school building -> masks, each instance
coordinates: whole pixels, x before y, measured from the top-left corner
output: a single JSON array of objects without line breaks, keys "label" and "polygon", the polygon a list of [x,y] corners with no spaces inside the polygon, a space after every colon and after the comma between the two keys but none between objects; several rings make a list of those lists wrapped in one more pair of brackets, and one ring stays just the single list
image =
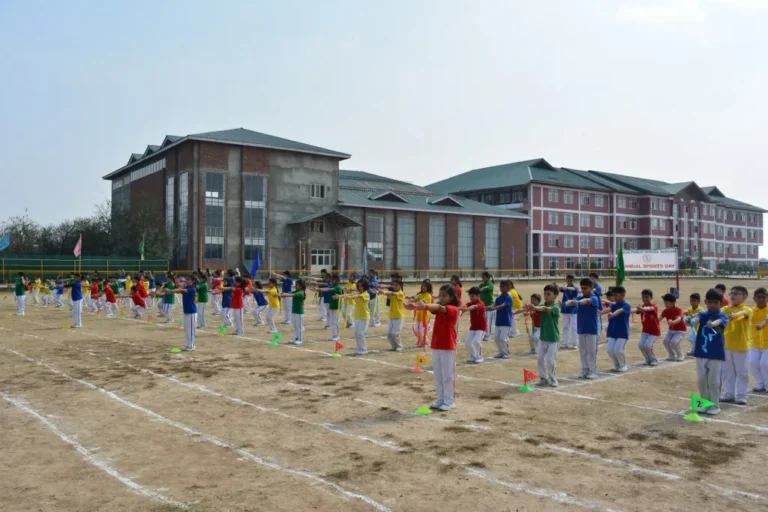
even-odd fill
[{"label": "school building", "polygon": [[264,269],[361,269],[365,255],[368,267],[383,270],[402,270],[406,276],[429,269],[440,271],[525,268],[528,214],[511,209],[504,209],[469,198],[433,192],[418,186],[365,172],[340,170],[340,163],[349,158],[349,154],[240,128],[180,136],[167,135],[160,145],[148,145],[143,153],[133,153],[126,164],[103,177],[112,183],[112,207],[126,211],[148,208],[173,234],[172,267],[181,269],[249,267],[258,253]]},{"label": "school building", "polygon": [[725,196],[716,186],[701,186],[693,181],[672,183],[598,171],[556,167],[541,158],[468,171],[427,186],[435,194],[450,194],[496,206],[501,209],[523,213],[531,217],[527,243],[531,249],[527,255],[527,267],[536,269],[613,268],[619,242],[627,249],[656,249],[677,247],[679,257],[701,261],[702,266],[714,269],[718,263],[726,260],[758,266],[758,249],[763,243],[763,209]]}]

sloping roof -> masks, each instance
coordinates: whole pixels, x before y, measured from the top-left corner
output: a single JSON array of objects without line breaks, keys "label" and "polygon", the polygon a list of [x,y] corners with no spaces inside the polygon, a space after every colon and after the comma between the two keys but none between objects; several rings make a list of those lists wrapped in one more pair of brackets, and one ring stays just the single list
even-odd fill
[{"label": "sloping roof", "polygon": [[358,227],[363,225],[357,221],[346,216],[334,209],[311,214],[288,223],[290,225],[295,225],[325,218],[331,218],[340,224],[346,227]]},{"label": "sloping roof", "polygon": [[517,186],[529,183],[532,179],[530,166],[549,164],[542,159],[528,160],[472,170],[425,186],[429,190],[437,194],[452,193]]},{"label": "sloping roof", "polygon": [[573,169],[563,167],[562,170],[568,173],[575,174],[584,180],[590,181],[606,190],[616,191],[619,192],[634,193],[635,190],[617,183],[611,181],[591,171]]},{"label": "sloping roof", "polygon": [[136,153],[132,153],[130,157],[129,158],[128,163],[125,165],[129,165],[137,161],[142,158],[143,155],[141,154]]},{"label": "sloping roof", "polygon": [[724,195],[717,187],[713,186],[710,186],[706,187],[702,187],[702,190],[707,194],[712,197],[725,197],[725,193]]},{"label": "sloping roof", "polygon": [[[339,182],[339,206],[351,206],[369,208],[446,213],[461,215],[481,216],[528,219],[527,215],[463,198],[445,194],[437,195],[423,187],[381,176],[361,171],[341,170]],[[408,203],[383,199],[371,199],[380,195],[375,192],[386,192],[391,190],[406,199]],[[453,205],[448,201],[442,201],[435,205],[436,201],[445,198],[451,198],[457,204]]]}]

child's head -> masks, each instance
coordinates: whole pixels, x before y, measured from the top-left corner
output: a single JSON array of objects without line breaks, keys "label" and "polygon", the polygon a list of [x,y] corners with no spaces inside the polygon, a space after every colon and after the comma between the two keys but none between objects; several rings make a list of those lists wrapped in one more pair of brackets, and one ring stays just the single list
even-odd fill
[{"label": "child's head", "polygon": [[615,298],[615,292],[614,287],[610,287],[605,294],[606,295],[606,299],[610,302],[613,302]]},{"label": "child's head", "polygon": [[170,281],[175,281],[176,277],[175,276],[172,272],[168,272],[167,275],[167,280]]},{"label": "child's head", "polygon": [[306,290],[306,283],[304,279],[298,279],[295,283],[296,289],[299,290]]},{"label": "child's head", "polygon": [[348,276],[348,279],[349,283],[355,283],[356,281],[356,277],[354,273],[350,273]]},{"label": "child's head", "polygon": [[580,287],[581,291],[584,296],[590,296],[593,292],[594,286],[594,282],[589,278],[584,278],[580,280]]},{"label": "child's head", "polygon": [[487,272],[483,272],[481,275],[483,282],[486,282],[493,281],[492,275],[489,272],[485,271]]},{"label": "child's head", "polygon": [[731,295],[731,303],[734,305],[739,305],[745,302],[748,296],[748,290],[743,286],[738,285],[731,288],[730,297]]},{"label": "child's head", "polygon": [[193,272],[187,279],[187,285],[190,286],[197,286],[198,282],[198,277]]},{"label": "child's head", "polygon": [[705,297],[705,301],[707,308],[710,312],[717,312],[721,309],[722,301],[723,297],[721,292],[716,288],[707,291]]},{"label": "child's head", "polygon": [[462,286],[462,284],[459,276],[457,275],[452,275],[450,279],[450,283],[454,286]]},{"label": "child's head", "polygon": [[246,281],[244,277],[239,276],[235,278],[235,287],[238,288],[244,289],[246,285]]},{"label": "child's head", "polygon": [[369,281],[366,279],[362,279],[362,278],[357,281],[357,289],[359,293],[362,293],[368,291],[369,287]]},{"label": "child's head", "polygon": [[512,282],[508,280],[504,280],[499,283],[500,290],[503,294],[507,294],[510,290],[512,287]]},{"label": "child's head", "polygon": [[559,291],[558,287],[553,284],[549,284],[544,287],[543,293],[544,295],[544,301],[549,304],[554,302],[557,298]]},{"label": "child's head", "polygon": [[566,277],[566,282],[568,285],[572,285],[574,283],[575,279],[575,275],[571,274],[567,274]]},{"label": "child's head", "polygon": [[677,298],[673,295],[674,294],[668,293],[664,295],[663,294],[662,299],[666,308],[671,309],[675,307]]},{"label": "child's head", "polygon": [[768,303],[768,291],[765,287],[760,287],[755,290],[753,296],[756,306],[760,308],[765,308]]},{"label": "child's head", "polygon": [[327,270],[323,268],[320,272],[321,277],[325,279],[326,277],[327,279],[328,274]]},{"label": "child's head", "polygon": [[535,305],[539,305],[541,302],[541,295],[535,293],[531,295],[530,300],[531,304]]},{"label": "child's head", "polygon": [[450,305],[455,306],[459,306],[459,301],[456,289],[450,284],[446,284],[441,287],[439,291],[439,302],[444,306]]},{"label": "child's head", "polygon": [[398,292],[402,289],[402,281],[399,279],[392,279],[391,284],[393,291]]},{"label": "child's head", "polygon": [[726,287],[724,284],[720,283],[716,285],[715,286],[715,290],[719,291],[722,294],[720,295],[725,295],[726,291]]},{"label": "child's head", "polygon": [[430,293],[430,295],[433,291],[433,286],[431,282],[427,279],[426,279],[422,281],[420,291],[421,289],[421,293]]},{"label": "child's head", "polygon": [[591,272],[589,275],[589,276],[595,283],[599,281],[599,275],[595,272]]},{"label": "child's head", "polygon": [[653,293],[651,289],[644,289],[641,293],[641,297],[644,304],[650,304],[653,298]]},{"label": "child's head", "polygon": [[290,278],[291,276],[291,272],[289,270],[285,270],[283,273],[283,274],[286,278]]},{"label": "child's head", "polygon": [[330,277],[330,281],[335,285],[339,283],[340,282],[340,278],[338,274],[337,273],[333,273]]},{"label": "child's head", "polygon": [[131,288],[131,292],[136,293],[137,293],[138,289],[137,286],[132,286]]},{"label": "child's head", "polygon": [[269,281],[269,287],[272,288],[277,286],[277,280],[274,278],[270,278]]},{"label": "child's head", "polygon": [[480,297],[480,291],[479,287],[474,286],[469,289],[468,293],[469,293],[470,300],[473,304],[474,303],[478,302]]},{"label": "child's head", "polygon": [[616,286],[612,288],[614,302],[620,303],[624,301],[626,294],[626,289],[622,286]]},{"label": "child's head", "polygon": [[259,281],[254,281],[252,284],[253,288],[259,290],[263,289],[262,288],[262,283]]},{"label": "child's head", "polygon": [[689,298],[689,301],[692,308],[695,309],[700,305],[701,298],[699,293],[692,293]]}]

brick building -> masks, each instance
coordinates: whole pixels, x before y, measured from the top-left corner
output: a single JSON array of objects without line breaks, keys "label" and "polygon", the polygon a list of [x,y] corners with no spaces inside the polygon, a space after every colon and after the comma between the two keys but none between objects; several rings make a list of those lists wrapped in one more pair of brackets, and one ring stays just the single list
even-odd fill
[{"label": "brick building", "polygon": [[261,255],[263,268],[361,268],[364,246],[370,267],[384,269],[433,269],[509,268],[525,264],[525,251],[516,252],[507,244],[524,244],[528,216],[512,210],[505,211],[470,199],[434,194],[418,186],[358,171],[339,171],[339,163],[351,155],[241,128],[183,136],[166,136],[160,146],[149,145],[142,154],[132,154],[127,164],[103,177],[112,182],[113,207],[125,210],[149,208],[175,236],[170,258],[175,269],[249,267],[257,254]]},{"label": "brick building", "polygon": [[602,172],[554,167],[542,158],[469,171],[427,186],[433,193],[448,193],[530,215],[531,220],[527,243],[528,268],[538,269],[612,267],[619,243],[623,243],[625,249],[655,249],[677,247],[679,257],[700,260],[702,266],[712,268],[726,260],[754,265],[758,263],[758,249],[763,243],[763,209],[725,196],[716,186],[701,187],[694,182],[671,183]]}]

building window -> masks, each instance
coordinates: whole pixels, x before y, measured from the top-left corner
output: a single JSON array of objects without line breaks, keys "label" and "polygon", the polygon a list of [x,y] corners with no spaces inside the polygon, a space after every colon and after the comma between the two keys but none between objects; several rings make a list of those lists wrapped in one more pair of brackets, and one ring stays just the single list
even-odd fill
[{"label": "building window", "polygon": [[564,203],[567,204],[573,204],[574,202],[574,193],[571,191],[565,191],[564,194]]},{"label": "building window", "polygon": [[188,237],[189,233],[188,229],[189,195],[188,180],[189,182],[189,173],[185,172],[180,175],[179,188],[179,239],[180,243],[179,248],[179,259],[186,259],[188,256],[188,249],[189,241]]},{"label": "building window", "polygon": [[746,255],[747,253],[746,248],[748,247],[745,245],[740,245],[740,254],[742,255]]},{"label": "building window", "polygon": [[624,196],[619,196],[618,199],[618,206],[621,208],[626,208],[626,197]]},{"label": "building window", "polygon": [[602,216],[595,216],[595,227],[598,228],[603,228],[604,226],[604,217]]},{"label": "building window", "polygon": [[633,230],[637,230],[637,220],[635,219],[630,219],[629,224],[630,229]]},{"label": "building window", "polygon": [[654,218],[652,219],[651,220],[651,229],[654,230],[658,229],[658,219]]},{"label": "building window", "polygon": [[244,256],[247,261],[253,261],[257,254],[265,255],[264,249],[266,245],[266,178],[262,176],[245,175],[244,212]]},{"label": "building window", "polygon": [[501,192],[500,195],[500,204],[509,204],[511,201],[511,194],[508,192]]},{"label": "building window", "polygon": [[580,239],[580,247],[583,249],[589,249],[590,247],[590,240],[588,236],[582,236]]},{"label": "building window", "polygon": [[429,228],[429,269],[445,269],[445,218],[434,216],[430,217]]},{"label": "building window", "polygon": [[483,202],[487,204],[493,205],[494,203],[494,194],[492,193],[485,193],[483,196]]},{"label": "building window", "polygon": [[624,249],[632,250],[637,249],[637,238],[632,238],[628,239],[624,239]]},{"label": "building window", "polygon": [[564,238],[564,247],[570,249],[574,247],[574,237],[571,235],[566,235]]},{"label": "building window", "polygon": [[570,270],[574,269],[574,261],[572,257],[567,257],[565,260],[566,269]]},{"label": "building window", "polygon": [[581,214],[581,220],[580,225],[583,227],[590,227],[591,223],[590,215]]},{"label": "building window", "polygon": [[699,211],[697,206],[694,206],[693,209],[693,216],[694,218],[698,218],[698,213]]},{"label": "building window", "polygon": [[367,258],[369,262],[383,262],[384,246],[384,217],[380,216],[368,216],[366,219],[366,238]]},{"label": "building window", "polygon": [[638,207],[638,203],[637,199],[633,198],[632,197],[629,201],[629,208],[632,209],[637,209]]},{"label": "building window", "polygon": [[[166,188],[166,210],[165,214],[166,226],[166,231],[169,236],[169,239],[173,239],[175,224],[175,176],[167,177]],[[173,251],[172,244],[169,248],[169,252],[172,256]]]},{"label": "building window", "polygon": [[461,269],[472,269],[473,267],[474,246],[473,239],[473,223],[472,219],[467,219],[463,218],[458,220],[458,267]]},{"label": "building window", "polygon": [[658,209],[661,211],[666,211],[666,200],[662,199],[661,198],[658,202]]},{"label": "building window", "polygon": [[331,249],[311,249],[311,267],[331,268],[336,265],[335,250]]},{"label": "building window", "polygon": [[658,219],[658,229],[666,231],[666,219]]},{"label": "building window", "polygon": [[399,216],[397,220],[397,266],[400,268],[411,268],[415,267],[415,219],[412,217],[405,217]]},{"label": "building window", "polygon": [[605,203],[605,196],[601,194],[595,194],[594,198],[595,200],[595,206],[598,207],[604,207]]},{"label": "building window", "polygon": [[558,269],[558,259],[556,258],[550,258],[549,261],[549,269],[555,271]]},{"label": "building window", "polygon": [[205,206],[205,223],[204,258],[220,259],[224,259],[225,215],[225,175],[220,173],[206,173]]},{"label": "building window", "polygon": [[511,195],[511,199],[512,203],[519,203],[523,201],[524,197],[522,192],[520,191],[513,191]]},{"label": "building window", "polygon": [[654,250],[658,249],[659,247],[659,239],[655,238],[651,238],[651,249]]},{"label": "building window", "polygon": [[564,225],[567,226],[573,226],[574,224],[573,214],[569,213],[565,213],[564,216]]},{"label": "building window", "polygon": [[553,203],[557,203],[558,201],[558,191],[555,189],[551,189],[550,187],[548,194],[548,196],[549,202]]},{"label": "building window", "polygon": [[310,184],[310,197],[316,199],[325,199],[326,191],[326,186],[319,184]]},{"label": "building window", "polygon": [[500,239],[499,223],[498,219],[487,219],[485,227],[485,267],[489,269],[498,269],[500,266]]},{"label": "building window", "polygon": [[548,238],[549,247],[552,248],[559,247],[559,240],[557,235],[549,235]]},{"label": "building window", "polygon": [[556,225],[559,223],[558,220],[558,213],[554,212],[550,212],[548,218],[549,216],[549,224],[552,225]]},{"label": "building window", "polygon": [[584,206],[589,206],[591,202],[591,199],[590,194],[586,193],[582,193],[581,196],[581,204]]},{"label": "building window", "polygon": [[604,238],[602,237],[596,237],[595,240],[595,248],[598,249],[603,249],[604,247]]},{"label": "building window", "polygon": [[657,209],[657,200],[654,198],[652,198],[650,202],[651,208],[652,211]]},{"label": "building window", "polygon": [[313,233],[320,234],[324,234],[325,232],[325,225],[323,220],[315,220],[310,222],[310,232]]}]

